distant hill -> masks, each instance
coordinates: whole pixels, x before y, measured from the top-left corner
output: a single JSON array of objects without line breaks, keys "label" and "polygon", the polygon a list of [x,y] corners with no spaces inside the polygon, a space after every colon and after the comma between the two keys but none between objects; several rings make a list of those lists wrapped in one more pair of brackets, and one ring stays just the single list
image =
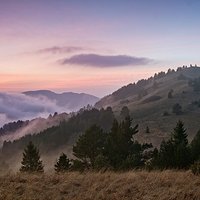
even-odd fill
[{"label": "distant hill", "polygon": [[60,94],[47,90],[38,90],[36,91],[27,91],[22,93],[25,94],[25,95],[33,97],[46,98],[52,101],[55,101],[58,106],[63,107],[67,107],[69,111],[70,110],[72,111],[76,110],[76,111],[83,107],[89,105],[87,104],[94,105],[99,99],[99,98],[95,96],[83,93],[81,93],[65,92]]},{"label": "distant hill", "polygon": [[54,126],[58,126],[61,122],[66,121],[71,117],[71,114],[64,113],[60,114],[56,114],[56,112],[52,117],[51,113],[48,118],[36,118],[31,120],[23,121],[19,120],[15,122],[11,122],[7,124],[6,124],[1,128],[0,129],[0,147],[1,147],[4,141],[12,141],[20,139],[21,137],[25,137],[27,135],[37,134],[45,130]]},{"label": "distant hill", "polygon": [[[120,110],[126,105],[129,109],[131,115],[136,123],[139,123],[140,130],[140,134],[137,135],[138,139],[159,144],[161,140],[168,136],[179,119],[184,121],[188,131],[189,138],[192,138],[200,128],[200,68],[196,66],[187,68],[186,66],[177,68],[177,71],[168,69],[168,72],[161,72],[147,79],[142,79],[136,83],[132,83],[123,87],[109,95],[103,98],[95,104],[95,108],[104,108],[111,106],[116,115],[120,116]],[[182,112],[178,114],[173,113],[173,106],[178,103],[182,108]],[[145,130],[148,125],[150,133],[146,134]]]}]

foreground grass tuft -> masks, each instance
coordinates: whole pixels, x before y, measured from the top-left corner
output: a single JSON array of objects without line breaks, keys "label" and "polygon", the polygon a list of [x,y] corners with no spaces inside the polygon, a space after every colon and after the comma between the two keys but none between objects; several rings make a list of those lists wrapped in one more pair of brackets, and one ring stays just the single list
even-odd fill
[{"label": "foreground grass tuft", "polygon": [[142,172],[136,172],[116,173],[112,172],[100,173],[94,173],[90,172],[81,174],[72,172],[58,175],[56,174],[48,174],[36,175],[21,174],[2,176],[0,178],[0,199],[5,200],[59,200],[101,200],[127,200],[131,199],[138,200],[156,200],[154,199],[163,200],[200,200],[200,177],[194,175],[190,172],[178,172],[174,171],[152,172],[140,171]]}]

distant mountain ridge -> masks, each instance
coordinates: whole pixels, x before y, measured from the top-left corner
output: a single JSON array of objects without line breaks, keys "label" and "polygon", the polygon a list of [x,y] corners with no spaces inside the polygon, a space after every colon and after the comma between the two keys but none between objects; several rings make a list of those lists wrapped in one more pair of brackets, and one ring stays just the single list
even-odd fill
[{"label": "distant mountain ridge", "polygon": [[22,93],[28,96],[46,98],[52,101],[56,101],[57,106],[66,107],[70,110],[78,110],[83,107],[88,105],[94,105],[99,99],[99,98],[93,95],[88,94],[84,93],[65,92],[63,92],[65,93],[56,93],[49,90],[38,90],[34,91],[26,91]]}]

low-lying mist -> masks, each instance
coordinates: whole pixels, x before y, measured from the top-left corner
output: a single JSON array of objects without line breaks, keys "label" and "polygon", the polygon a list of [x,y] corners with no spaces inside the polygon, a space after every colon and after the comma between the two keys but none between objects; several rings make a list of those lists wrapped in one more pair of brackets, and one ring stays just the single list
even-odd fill
[{"label": "low-lying mist", "polygon": [[70,112],[70,110],[66,107],[62,107],[57,105],[57,102],[44,97],[43,98],[37,97],[33,97],[22,94],[12,93],[0,93],[0,126],[2,126],[6,123],[17,120],[28,120],[39,117],[46,117],[50,114],[52,114],[55,112]]}]

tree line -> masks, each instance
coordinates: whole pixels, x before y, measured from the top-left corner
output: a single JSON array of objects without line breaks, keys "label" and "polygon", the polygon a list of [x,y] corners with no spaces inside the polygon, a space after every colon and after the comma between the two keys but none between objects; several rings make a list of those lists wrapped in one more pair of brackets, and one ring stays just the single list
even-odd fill
[{"label": "tree line", "polygon": [[109,108],[99,110],[94,108],[88,109],[81,109],[78,113],[74,114],[66,121],[61,121],[59,125],[51,127],[37,134],[32,134],[26,135],[16,140],[12,141],[4,141],[2,149],[2,157],[6,159],[7,157],[11,157],[15,156],[16,152],[22,151],[29,141],[32,141],[36,146],[40,147],[40,152],[43,154],[48,154],[54,151],[68,143],[74,143],[80,134],[83,134],[88,128],[94,124],[103,128],[103,130],[108,131],[110,130],[112,123],[114,119],[114,115],[111,107],[107,107]]},{"label": "tree line", "polygon": [[[187,137],[188,137],[187,132],[182,121],[178,121],[169,139],[162,142],[159,148],[154,148],[152,144],[146,143],[142,144],[135,140],[134,136],[138,131],[138,125],[133,125],[132,120],[129,115],[126,115],[124,119],[119,122],[114,118],[110,131],[106,131],[97,125],[92,125],[81,135],[79,137],[73,147],[73,151],[74,159],[69,159],[66,154],[62,153],[58,159],[54,167],[56,172],[74,171],[95,170],[111,170],[120,171],[136,169],[147,169],[149,170],[158,169],[162,170],[167,169],[187,169],[191,168],[194,173],[200,173],[200,165],[199,161],[200,157],[200,130],[195,136],[191,143],[189,143]],[[22,164],[20,171],[25,172],[44,172],[44,167],[40,158],[39,150],[35,147],[33,143],[29,142],[28,146],[24,149]]]}]

